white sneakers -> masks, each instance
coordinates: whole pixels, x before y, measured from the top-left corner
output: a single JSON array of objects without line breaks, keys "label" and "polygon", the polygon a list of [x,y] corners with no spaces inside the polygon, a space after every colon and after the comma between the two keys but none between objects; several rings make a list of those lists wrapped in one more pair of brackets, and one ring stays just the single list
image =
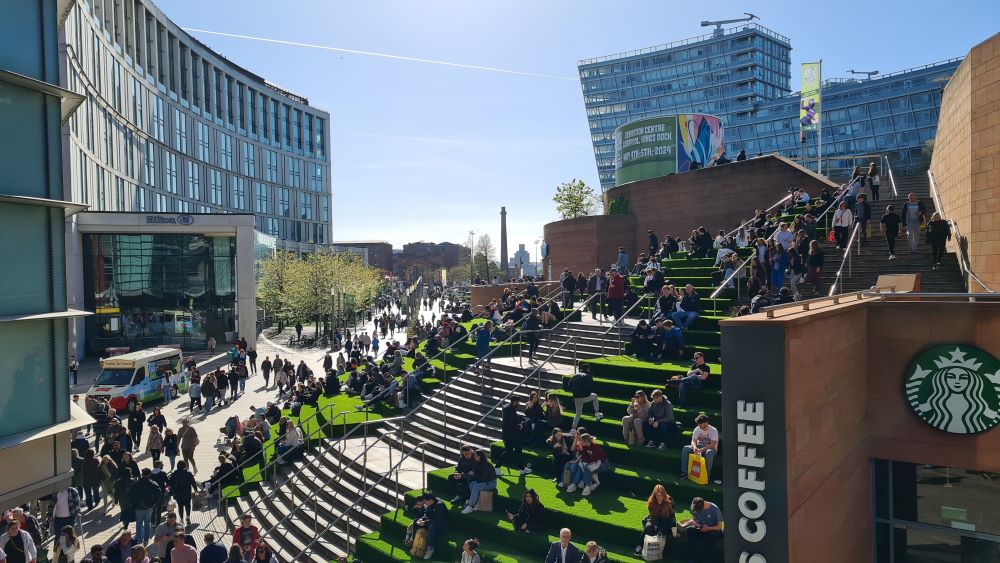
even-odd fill
[{"label": "white sneakers", "polygon": [[596,412],[595,419],[597,421],[599,421],[603,419],[604,415],[602,412],[598,412],[597,414]]},{"label": "white sneakers", "polygon": [[526,464],[524,469],[520,470],[519,473],[520,476],[524,476],[532,473],[532,468],[529,462],[528,464]]},{"label": "white sneakers", "polygon": [[582,493],[583,496],[588,496],[591,494],[592,488],[589,484],[583,488]]},{"label": "white sneakers", "polygon": [[572,483],[566,487],[566,492],[570,492],[569,493],[573,492],[577,489],[577,485]]},{"label": "white sneakers", "polygon": [[474,507],[470,505],[466,505],[461,512],[463,514],[469,514],[475,511]]},{"label": "white sneakers", "polygon": [[890,260],[894,260],[896,257],[894,254],[890,254],[888,259]]},{"label": "white sneakers", "polygon": [[502,468],[498,467],[496,467],[495,470],[496,475],[499,477],[503,476],[503,473]]},{"label": "white sneakers", "polygon": [[434,548],[430,546],[428,546],[423,557],[424,560],[428,560],[432,558],[434,552]]}]

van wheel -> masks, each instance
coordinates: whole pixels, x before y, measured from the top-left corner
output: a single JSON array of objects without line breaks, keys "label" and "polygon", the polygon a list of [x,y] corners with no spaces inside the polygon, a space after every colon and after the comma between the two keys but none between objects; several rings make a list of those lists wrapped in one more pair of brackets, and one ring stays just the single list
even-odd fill
[{"label": "van wheel", "polygon": [[130,412],[134,411],[137,403],[137,399],[135,397],[131,397],[128,401],[127,406],[127,411]]}]

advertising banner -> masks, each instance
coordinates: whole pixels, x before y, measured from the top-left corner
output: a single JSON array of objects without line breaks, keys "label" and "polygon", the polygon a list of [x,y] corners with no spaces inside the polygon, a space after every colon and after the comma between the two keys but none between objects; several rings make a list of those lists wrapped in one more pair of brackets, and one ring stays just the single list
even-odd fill
[{"label": "advertising banner", "polygon": [[639,180],[669,175],[677,172],[677,143],[676,139],[677,123],[677,116],[663,116],[633,121],[617,128],[614,133],[615,145],[615,186]]},{"label": "advertising banner", "polygon": [[692,163],[697,162],[700,168],[709,167],[724,152],[723,131],[722,121],[718,117],[702,114],[682,114],[677,116],[677,135],[678,139],[677,162],[676,172],[685,172],[691,170]]},{"label": "advertising banner", "polygon": [[814,131],[819,127],[821,116],[821,62],[802,64],[801,96],[800,103],[800,128],[801,132]]}]

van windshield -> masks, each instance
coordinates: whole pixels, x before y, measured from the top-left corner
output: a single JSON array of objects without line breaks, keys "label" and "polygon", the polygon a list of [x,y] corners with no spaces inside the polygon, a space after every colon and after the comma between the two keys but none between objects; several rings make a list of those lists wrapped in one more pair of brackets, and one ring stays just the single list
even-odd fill
[{"label": "van windshield", "polygon": [[95,385],[122,386],[130,385],[134,371],[134,368],[121,368],[117,369],[103,369],[95,382]]}]

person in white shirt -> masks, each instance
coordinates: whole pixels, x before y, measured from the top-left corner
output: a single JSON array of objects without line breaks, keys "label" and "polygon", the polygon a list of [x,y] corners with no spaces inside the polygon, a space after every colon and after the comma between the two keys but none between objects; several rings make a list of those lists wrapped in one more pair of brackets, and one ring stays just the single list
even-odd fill
[{"label": "person in white shirt", "polygon": [[20,525],[17,519],[13,519],[7,522],[6,529],[6,533],[0,535],[0,550],[20,555],[19,560],[23,560],[27,563],[37,563],[37,549],[29,533],[20,529]]},{"label": "person in white shirt", "polygon": [[717,254],[714,265],[716,267],[718,267],[722,261],[724,257],[732,254],[736,254],[734,250],[728,247],[727,243],[723,243],[718,249]]},{"label": "person in white shirt", "polygon": [[781,222],[778,229],[775,233],[774,237],[776,242],[782,245],[786,251],[790,249],[794,241],[795,235],[788,227],[787,223]]},{"label": "person in white shirt", "polygon": [[797,204],[804,205],[810,203],[811,198],[805,190],[801,190],[796,193],[798,194],[796,200],[795,200]]},{"label": "person in white shirt", "polygon": [[849,235],[849,230],[853,225],[854,221],[854,217],[846,202],[842,200],[839,205],[837,211],[834,213],[833,222],[835,237],[838,249],[842,249],[846,247]]},{"label": "person in white shirt", "polygon": [[709,424],[709,417],[704,414],[699,414],[695,420],[697,426],[693,431],[690,444],[683,447],[681,459],[681,479],[686,478],[689,459],[690,454],[702,455],[705,459],[706,471],[710,476],[714,458],[717,453],[719,434],[717,429]]},{"label": "person in white shirt", "polygon": [[738,248],[746,248],[749,244],[749,235],[745,228],[746,227],[740,227],[737,233],[735,238],[736,244]]}]

